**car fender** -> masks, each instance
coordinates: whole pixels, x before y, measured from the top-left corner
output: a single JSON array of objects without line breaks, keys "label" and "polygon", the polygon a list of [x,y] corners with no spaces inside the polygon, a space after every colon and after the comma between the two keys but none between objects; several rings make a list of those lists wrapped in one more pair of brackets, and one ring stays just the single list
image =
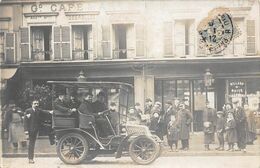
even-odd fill
[{"label": "car fender", "polygon": [[63,135],[67,133],[74,132],[80,133],[81,134],[89,138],[93,141],[97,143],[100,147],[100,149],[105,149],[103,145],[100,143],[98,139],[97,139],[92,135],[88,132],[84,130],[77,128],[66,128],[68,129],[63,129],[55,130],[55,135],[57,140],[58,139]]}]

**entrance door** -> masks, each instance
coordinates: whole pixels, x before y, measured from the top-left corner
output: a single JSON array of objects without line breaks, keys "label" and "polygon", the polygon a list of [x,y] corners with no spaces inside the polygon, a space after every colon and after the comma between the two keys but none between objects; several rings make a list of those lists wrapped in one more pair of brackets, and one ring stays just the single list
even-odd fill
[{"label": "entrance door", "polygon": [[193,83],[193,91],[194,99],[193,103],[194,107],[193,116],[193,127],[194,131],[202,131],[203,129],[203,111],[205,107],[206,103],[206,99],[208,99],[210,106],[210,107],[215,108],[215,91],[214,87],[210,87],[206,88],[204,85],[204,81],[202,80],[194,80]]}]

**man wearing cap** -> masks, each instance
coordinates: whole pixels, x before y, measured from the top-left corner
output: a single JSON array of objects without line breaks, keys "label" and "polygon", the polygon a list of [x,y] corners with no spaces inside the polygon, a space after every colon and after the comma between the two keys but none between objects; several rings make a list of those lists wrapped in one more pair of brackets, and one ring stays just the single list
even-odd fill
[{"label": "man wearing cap", "polygon": [[216,110],[210,107],[210,105],[208,101],[206,103],[206,108],[204,109],[203,116],[204,135],[204,140],[205,150],[210,150],[209,145],[213,143],[214,141],[214,136],[216,120]]},{"label": "man wearing cap", "polygon": [[239,106],[239,101],[237,101],[239,100],[233,101],[234,118],[236,122],[237,138],[238,142],[237,143],[239,149],[237,150],[243,150],[241,151],[246,152],[246,129],[247,127],[246,116],[245,112],[243,108]]}]

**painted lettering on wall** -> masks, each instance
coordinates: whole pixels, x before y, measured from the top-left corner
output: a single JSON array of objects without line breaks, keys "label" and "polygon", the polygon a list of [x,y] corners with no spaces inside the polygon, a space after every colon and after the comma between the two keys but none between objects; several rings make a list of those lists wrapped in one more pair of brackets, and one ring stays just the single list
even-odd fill
[{"label": "painted lettering on wall", "polygon": [[76,11],[74,12],[79,11],[83,11],[84,7],[83,9],[83,3],[58,3],[44,4],[38,3],[40,4],[32,4],[30,8],[32,10],[30,11],[34,13],[41,12],[59,12],[63,11],[65,12]]}]

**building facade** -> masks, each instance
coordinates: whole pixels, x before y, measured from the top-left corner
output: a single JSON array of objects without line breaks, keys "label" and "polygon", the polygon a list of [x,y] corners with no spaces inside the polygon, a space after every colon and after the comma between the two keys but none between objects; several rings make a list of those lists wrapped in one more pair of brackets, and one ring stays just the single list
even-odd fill
[{"label": "building facade", "polygon": [[[260,0],[205,0],[193,1],[167,0],[163,1],[135,0],[121,1],[117,0],[105,1],[96,0],[88,1],[55,0],[51,1],[43,0],[36,1],[26,0],[1,0],[0,5],[0,35],[1,89],[3,94],[1,98],[3,102],[16,98],[19,91],[27,85],[45,84],[49,80],[75,80],[81,70],[89,80],[114,81],[126,82],[134,85],[134,101],[143,104],[146,98],[150,98],[154,101],[159,101],[163,103],[176,97],[182,98],[193,113],[193,129],[198,132],[202,127],[202,111],[207,96],[212,106],[220,110],[225,102],[237,99],[243,104],[248,103],[251,109],[260,109]],[[240,31],[240,35],[232,41],[224,51],[214,55],[210,54],[204,49],[200,48],[197,28],[200,22],[208,16],[208,12],[219,7],[229,8],[233,21]],[[214,79],[214,83],[206,89],[204,79],[205,69],[210,69]]]}]

